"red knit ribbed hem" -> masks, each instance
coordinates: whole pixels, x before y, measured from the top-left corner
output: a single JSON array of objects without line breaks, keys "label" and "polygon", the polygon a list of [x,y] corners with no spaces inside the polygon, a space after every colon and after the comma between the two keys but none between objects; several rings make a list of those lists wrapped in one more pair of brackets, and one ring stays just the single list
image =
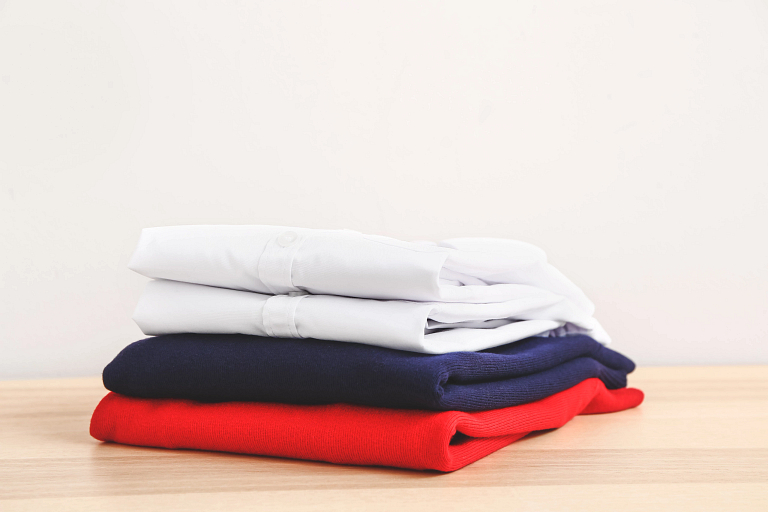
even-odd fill
[{"label": "red knit ribbed hem", "polygon": [[615,412],[638,406],[644,400],[641,390],[629,388],[608,391],[599,379],[589,379],[569,389],[537,402],[514,407],[474,413],[452,411],[442,412],[378,408],[343,404],[313,406],[250,402],[202,403],[186,400],[133,398],[111,393],[104,397],[94,412],[90,428],[91,435],[98,440],[143,446],[207,450],[323,461],[344,464],[391,466],[414,469],[430,469],[447,472],[461,468],[523,437],[531,431],[561,427],[576,415]]}]

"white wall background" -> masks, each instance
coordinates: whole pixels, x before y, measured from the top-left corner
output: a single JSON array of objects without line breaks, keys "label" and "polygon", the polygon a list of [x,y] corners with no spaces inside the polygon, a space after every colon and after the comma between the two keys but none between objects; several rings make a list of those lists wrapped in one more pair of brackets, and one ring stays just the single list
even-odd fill
[{"label": "white wall background", "polygon": [[474,235],[518,238],[542,246],[555,265],[583,287],[597,304],[597,316],[615,339],[614,347],[644,364],[768,363],[768,206],[768,4],[760,1],[366,2],[76,1],[0,0],[0,248],[1,272],[0,379],[96,374],[122,347],[142,336],[129,317],[145,280],[125,269],[141,227],[193,223],[252,223],[352,229],[407,239],[434,239]]}]

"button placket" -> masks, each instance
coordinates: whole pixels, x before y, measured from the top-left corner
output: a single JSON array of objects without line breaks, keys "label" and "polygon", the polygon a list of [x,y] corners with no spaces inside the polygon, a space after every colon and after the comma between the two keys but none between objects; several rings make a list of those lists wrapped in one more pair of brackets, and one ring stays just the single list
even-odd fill
[{"label": "button placket", "polygon": [[292,266],[295,256],[307,236],[294,231],[285,231],[276,236],[268,242],[259,260],[257,269],[259,278],[270,291],[276,295],[302,291],[292,284]]},{"label": "button placket", "polygon": [[306,296],[302,295],[298,296],[276,295],[271,297],[264,303],[263,312],[263,323],[266,333],[271,337],[294,338],[302,338],[299,333],[295,324],[295,316],[298,303]]}]

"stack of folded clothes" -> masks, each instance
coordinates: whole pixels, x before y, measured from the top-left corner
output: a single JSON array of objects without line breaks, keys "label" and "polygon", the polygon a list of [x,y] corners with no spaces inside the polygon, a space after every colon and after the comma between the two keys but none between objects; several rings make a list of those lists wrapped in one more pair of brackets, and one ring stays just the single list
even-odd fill
[{"label": "stack of folded clothes", "polygon": [[465,238],[434,243],[401,241],[349,231],[333,231],[263,226],[185,226],[145,229],[129,266],[150,279],[133,317],[145,334],[154,336],[129,345],[103,370],[104,385],[111,391],[94,410],[90,432],[96,439],[143,446],[210,450],[326,461],[339,463],[453,471],[484,457],[533,431],[561,427],[576,415],[615,412],[638,406],[644,400],[641,390],[626,388],[626,376],[635,368],[631,360],[605,347],[611,339],[592,316],[594,307],[580,289],[548,263],[543,252],[532,245],[509,240]]}]

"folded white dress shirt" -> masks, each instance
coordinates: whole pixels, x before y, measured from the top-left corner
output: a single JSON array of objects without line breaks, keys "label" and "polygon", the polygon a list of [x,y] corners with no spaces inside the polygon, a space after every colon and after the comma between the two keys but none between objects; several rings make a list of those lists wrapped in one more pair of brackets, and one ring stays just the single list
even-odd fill
[{"label": "folded white dress shirt", "polygon": [[533,336],[559,336],[582,332],[607,345],[611,339],[592,315],[595,308],[579,288],[547,262],[544,252],[533,245],[511,240],[474,238],[454,239],[438,242],[406,242],[344,230],[320,230],[271,226],[182,226],[144,229],[128,267],[151,278],[133,317],[145,334],[154,335],[182,332],[207,333],[237,333],[279,337],[310,338],[355,342],[426,353],[482,350]]},{"label": "folded white dress shirt", "polygon": [[322,230],[273,226],[203,226],[144,228],[129,265],[132,270],[151,278],[172,280],[275,295],[297,292],[365,298],[439,302],[483,303],[502,302],[519,298],[519,285],[528,285],[561,295],[591,316],[595,308],[581,290],[547,262],[545,252],[532,245],[514,240],[474,238],[444,240],[436,244],[428,242],[407,242],[345,230]]},{"label": "folded white dress shirt", "polygon": [[499,303],[446,303],[364,299],[326,295],[269,295],[166,280],[155,280],[148,283],[134,314],[134,319],[145,334],[154,335],[185,332],[198,333],[235,333],[288,338],[311,338],[362,343],[409,351],[435,354],[458,351],[476,351],[505,344],[532,336],[559,336],[572,333],[584,333],[603,343],[608,343],[609,338],[595,319],[581,311],[562,296],[526,285],[517,285],[518,298]]}]

